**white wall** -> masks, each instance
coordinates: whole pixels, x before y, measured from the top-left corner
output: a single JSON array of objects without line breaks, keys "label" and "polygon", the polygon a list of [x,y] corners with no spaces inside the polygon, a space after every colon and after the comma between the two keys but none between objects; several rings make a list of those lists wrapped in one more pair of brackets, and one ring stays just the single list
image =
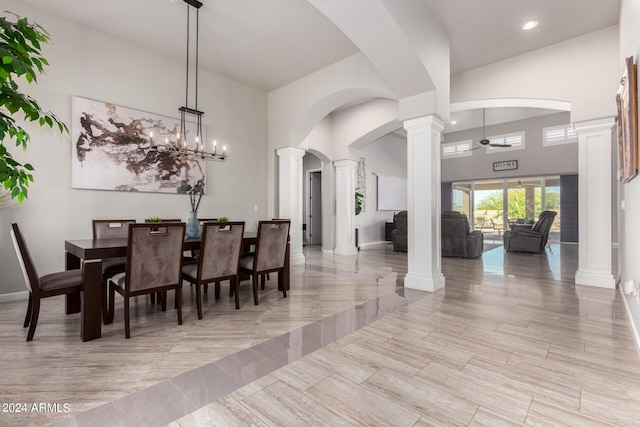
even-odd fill
[{"label": "white wall", "polygon": [[[488,153],[484,147],[473,151],[471,156],[442,160],[442,181],[447,182],[529,176],[563,174],[578,174],[578,142],[564,145],[543,147],[542,142],[542,128],[547,127],[569,124],[569,113],[563,112],[539,117],[486,127],[485,132],[486,136],[500,135],[514,132],[525,131],[525,150],[495,151]],[[445,135],[444,143],[472,140],[475,147],[482,136],[482,128],[465,131],[453,132]],[[493,171],[493,162],[518,159],[518,170],[496,172]]]},{"label": "white wall", "polygon": [[[269,119],[268,132],[269,151],[273,152],[279,148],[291,146],[296,147],[303,147],[305,140],[319,122],[336,109],[354,101],[378,98],[394,98],[387,84],[364,55],[358,53],[269,93],[268,98]],[[277,204],[277,164],[272,156],[268,156],[269,212],[275,211]]]},{"label": "white wall", "polygon": [[[31,162],[36,169],[28,200],[13,209],[0,209],[0,295],[25,290],[9,234],[10,223],[18,222],[27,240],[40,275],[64,269],[64,239],[91,238],[91,220],[95,218],[134,218],[140,221],[149,216],[179,217],[186,221],[190,207],[187,197],[182,195],[81,190],[72,189],[70,168],[73,144],[69,135],[61,137],[50,130],[27,125],[33,141],[26,152],[7,146],[18,160]],[[44,48],[44,55],[51,64],[37,86],[27,88],[45,109],[51,109],[70,126],[71,122],[71,97],[75,95],[178,118],[178,107],[184,103],[184,64],[182,58],[169,58],[105,35],[13,0],[5,0],[2,7],[37,22],[51,33],[52,42]],[[200,215],[208,217],[226,216],[232,219],[245,220],[250,230],[261,218],[267,218],[267,169],[265,159],[267,152],[267,97],[265,93],[217,76],[200,69],[199,109],[205,111],[203,119],[208,135],[227,145],[230,158],[226,163],[207,163],[207,194],[200,205]],[[254,204],[259,206],[258,212],[254,212]]]},{"label": "white wall", "polygon": [[451,77],[451,103],[484,99],[528,98],[567,101],[571,103],[571,122],[577,122],[617,115],[614,99],[620,77],[618,27],[615,26],[588,34],[463,73]]},{"label": "white wall", "polygon": [[364,157],[366,168],[366,210],[356,217],[355,224],[359,231],[359,245],[364,246],[377,243],[384,242],[384,222],[392,221],[394,212],[390,211],[380,211],[376,210],[377,202],[377,175],[384,175],[407,178],[407,146],[406,139],[395,134],[389,134],[379,139],[365,148],[354,152],[359,157]]},{"label": "white wall", "polygon": [[[640,177],[637,177],[628,183],[620,185],[619,191],[620,203],[624,202],[625,209],[619,211],[619,248],[618,255],[621,268],[620,275],[620,284],[632,279],[640,284],[640,265],[638,258],[640,251],[640,223],[638,219],[640,215]],[[619,76],[623,75],[624,57],[633,56],[637,64],[640,53],[640,28],[637,24],[640,20],[640,0],[622,0],[620,16],[620,55],[617,61]],[[636,331],[640,329],[640,305],[636,297],[625,297]]]}]

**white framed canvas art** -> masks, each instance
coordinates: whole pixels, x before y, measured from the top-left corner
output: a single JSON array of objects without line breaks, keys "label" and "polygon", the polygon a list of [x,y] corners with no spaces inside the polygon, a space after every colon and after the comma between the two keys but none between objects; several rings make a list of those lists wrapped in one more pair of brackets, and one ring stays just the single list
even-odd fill
[{"label": "white framed canvas art", "polygon": [[[74,96],[72,100],[72,187],[80,189],[174,193],[184,193],[187,187],[206,182],[205,177],[206,167],[205,160],[168,152],[150,150],[152,142],[156,145],[168,143],[177,143],[180,120],[104,102]],[[193,139],[196,133],[196,123],[187,123],[187,135],[180,136],[183,141]]]}]

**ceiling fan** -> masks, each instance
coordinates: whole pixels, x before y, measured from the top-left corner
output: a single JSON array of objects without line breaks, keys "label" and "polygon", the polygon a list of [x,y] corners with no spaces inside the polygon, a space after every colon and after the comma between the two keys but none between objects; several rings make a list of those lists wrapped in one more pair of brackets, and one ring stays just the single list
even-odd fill
[{"label": "ceiling fan", "polygon": [[522,180],[518,179],[517,182],[510,181],[509,184],[509,188],[520,188],[531,187],[533,188],[538,187],[541,185],[539,183],[535,183],[528,181],[523,182]]},{"label": "ceiling fan", "polygon": [[488,139],[486,139],[485,134],[485,108],[482,109],[483,117],[483,125],[482,127],[483,131],[483,135],[482,139],[478,142],[478,146],[475,147],[470,150],[471,151],[484,147],[488,146],[496,148],[502,148],[511,147],[511,144],[503,144],[493,143]]}]

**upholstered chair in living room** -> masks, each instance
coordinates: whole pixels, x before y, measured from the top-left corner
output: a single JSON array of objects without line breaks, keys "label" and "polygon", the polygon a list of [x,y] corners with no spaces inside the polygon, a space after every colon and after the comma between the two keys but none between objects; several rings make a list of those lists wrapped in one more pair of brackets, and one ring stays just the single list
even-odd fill
[{"label": "upholstered chair in living room", "polygon": [[395,252],[407,252],[407,223],[408,215],[407,211],[402,211],[394,214],[394,219],[395,229],[391,233],[393,248]]},{"label": "upholstered chair in living room", "polygon": [[539,253],[543,251],[547,243],[549,232],[557,212],[553,211],[544,211],[540,213],[538,220],[530,229],[525,227],[518,227],[512,230],[505,231],[503,238],[504,247],[507,252],[520,252]]},{"label": "upholstered chair in living room", "polygon": [[477,230],[470,231],[467,216],[462,213],[454,211],[443,212],[441,219],[441,256],[452,257],[476,258],[482,255],[483,249],[483,235],[481,231]]}]

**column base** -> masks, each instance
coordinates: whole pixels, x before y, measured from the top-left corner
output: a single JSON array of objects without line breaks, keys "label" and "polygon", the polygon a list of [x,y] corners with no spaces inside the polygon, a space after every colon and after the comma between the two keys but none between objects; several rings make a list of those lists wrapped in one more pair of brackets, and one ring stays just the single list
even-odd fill
[{"label": "column base", "polygon": [[306,260],[304,254],[299,254],[295,255],[291,255],[290,260],[290,265],[296,265],[305,264]]},{"label": "column base", "polygon": [[409,272],[405,277],[404,282],[404,287],[407,288],[430,292],[434,292],[444,288],[445,284],[445,279],[442,274],[438,274],[432,277],[428,276],[421,275]]},{"label": "column base", "polygon": [[337,255],[341,255],[348,256],[357,255],[358,251],[356,247],[352,246],[353,247],[338,247],[334,250],[334,254]]},{"label": "column base", "polygon": [[581,269],[577,269],[575,276],[575,284],[578,285],[591,286],[612,289],[616,289],[616,280],[613,275],[604,273],[579,271]]}]

